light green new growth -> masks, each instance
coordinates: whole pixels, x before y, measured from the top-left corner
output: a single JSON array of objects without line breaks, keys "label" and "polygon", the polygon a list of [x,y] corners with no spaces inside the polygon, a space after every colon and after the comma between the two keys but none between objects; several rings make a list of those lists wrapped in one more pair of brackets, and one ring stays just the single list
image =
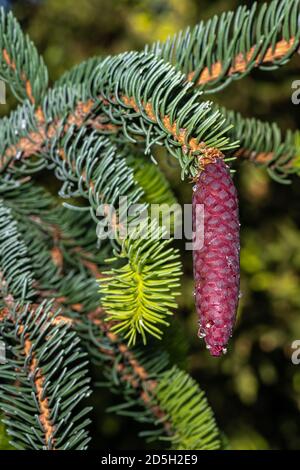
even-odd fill
[{"label": "light green new growth", "polygon": [[[114,258],[107,261],[114,264],[110,271],[104,273],[104,277],[99,280],[102,296],[102,304],[107,314],[107,321],[113,321],[111,330],[124,335],[130,345],[135,345],[138,334],[142,336],[145,345],[147,341],[145,335],[149,334],[160,339],[162,334],[161,325],[168,326],[165,317],[172,314],[172,309],[176,308],[175,297],[179,294],[178,290],[180,286],[179,279],[181,272],[181,265],[178,251],[169,246],[172,240],[163,240],[166,232],[164,228],[160,228],[155,221],[150,222],[146,220],[133,230],[128,235],[121,243],[120,250]],[[121,267],[113,267],[116,262],[122,263]]]}]

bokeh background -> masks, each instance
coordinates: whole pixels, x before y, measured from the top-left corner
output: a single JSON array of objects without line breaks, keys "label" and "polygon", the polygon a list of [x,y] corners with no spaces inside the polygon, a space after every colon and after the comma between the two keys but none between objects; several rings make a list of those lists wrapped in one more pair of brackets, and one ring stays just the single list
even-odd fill
[{"label": "bokeh background", "polygon": [[[180,344],[180,355],[185,352],[181,365],[187,368],[206,392],[220,426],[233,449],[300,449],[300,367],[291,363],[291,343],[300,337],[300,185],[296,176],[288,187],[271,181],[265,171],[245,162],[238,165],[235,179],[240,199],[241,233],[242,248],[241,255],[241,298],[236,329],[227,355],[220,359],[211,358],[196,335],[196,318],[193,302],[193,286],[191,252],[182,252],[185,269],[179,310],[176,315],[175,328],[181,331],[184,339]],[[48,65],[52,82],[67,69],[92,55],[108,55],[131,49],[140,49],[146,44],[159,39],[163,39],[181,29],[229,9],[236,7],[243,2],[232,0],[44,0],[0,1],[0,4],[12,9],[24,28],[31,36]],[[299,106],[293,105],[291,99],[293,80],[300,79],[300,57],[295,57],[288,66],[273,72],[256,71],[248,77],[233,84],[212,99],[243,114],[277,122],[283,129],[300,127]],[[143,428],[131,421],[105,412],[106,407],[118,402],[108,391],[94,393],[93,400],[96,406],[92,431],[94,448],[138,449],[147,447],[144,441],[137,437],[137,432]],[[180,202],[187,203],[191,201],[191,189],[189,183],[180,181],[178,168],[162,158],[162,165]],[[1,113],[7,112],[15,104],[9,95],[7,106],[1,106]]]}]

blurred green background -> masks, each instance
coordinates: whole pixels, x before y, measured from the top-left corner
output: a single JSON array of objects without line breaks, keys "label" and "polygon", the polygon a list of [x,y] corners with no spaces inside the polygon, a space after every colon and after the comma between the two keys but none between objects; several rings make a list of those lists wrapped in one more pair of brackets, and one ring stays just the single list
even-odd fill
[{"label": "blurred green background", "polygon": [[[186,366],[206,392],[220,427],[227,436],[232,449],[300,449],[300,367],[291,363],[291,343],[300,337],[300,186],[297,177],[288,187],[272,182],[264,171],[245,162],[239,164],[234,178],[239,191],[242,247],[241,256],[241,298],[237,325],[227,355],[220,359],[211,358],[196,335],[196,317],[193,302],[193,286],[191,252],[182,252],[185,271],[179,309],[175,326],[184,332],[186,340],[182,347],[188,350]],[[145,44],[168,36],[185,27],[239,5],[240,1],[186,0],[59,0],[29,1],[1,2],[12,8],[24,29],[34,41],[49,67],[51,80],[55,80],[67,69],[92,55],[105,55],[132,49],[141,49]],[[220,94],[209,97],[246,115],[275,121],[283,128],[300,128],[299,108],[291,103],[291,85],[293,80],[300,79],[300,57],[295,57],[291,63],[283,69],[270,73],[256,71],[249,77],[233,84]],[[143,448],[147,445],[135,435],[143,428],[130,421],[105,412],[106,407],[120,401],[105,390],[94,394],[96,409],[92,431],[94,448]],[[179,200],[184,204],[191,201],[191,188],[187,182],[180,182],[178,169],[164,160],[163,167]],[[13,104],[10,98],[6,111]]]}]

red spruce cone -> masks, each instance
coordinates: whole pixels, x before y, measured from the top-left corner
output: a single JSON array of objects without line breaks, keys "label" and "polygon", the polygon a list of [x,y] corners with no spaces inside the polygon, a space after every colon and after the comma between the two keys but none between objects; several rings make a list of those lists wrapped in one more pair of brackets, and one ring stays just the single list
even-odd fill
[{"label": "red spruce cone", "polygon": [[196,219],[196,205],[201,204],[204,210],[204,239],[201,245],[194,245],[193,256],[194,268],[196,309],[199,317],[199,329],[198,336],[204,338],[208,349],[213,356],[219,356],[227,351],[226,346],[232,334],[238,304],[240,271],[239,266],[239,253],[240,249],[238,203],[237,192],[230,175],[229,169],[221,158],[217,158],[214,163],[208,163],[200,174],[193,190],[193,225],[195,234],[201,230]]}]

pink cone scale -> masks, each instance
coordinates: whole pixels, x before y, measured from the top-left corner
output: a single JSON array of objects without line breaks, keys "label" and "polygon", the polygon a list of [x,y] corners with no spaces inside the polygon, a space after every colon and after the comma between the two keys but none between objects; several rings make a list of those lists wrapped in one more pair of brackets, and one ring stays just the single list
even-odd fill
[{"label": "pink cone scale", "polygon": [[[240,244],[239,236],[240,226],[239,221],[237,192],[231,177],[228,167],[221,158],[217,158],[212,162],[207,163],[199,175],[193,188],[193,216],[194,238],[193,256],[195,287],[195,297],[196,309],[199,319],[199,327],[198,336],[204,339],[211,355],[220,356],[227,351],[226,347],[234,326],[239,296],[240,270],[239,260]],[[199,217],[195,215],[197,205],[202,208],[204,218],[202,218],[203,228],[199,227]],[[195,237],[201,228],[203,234],[201,244],[195,243]]]}]

